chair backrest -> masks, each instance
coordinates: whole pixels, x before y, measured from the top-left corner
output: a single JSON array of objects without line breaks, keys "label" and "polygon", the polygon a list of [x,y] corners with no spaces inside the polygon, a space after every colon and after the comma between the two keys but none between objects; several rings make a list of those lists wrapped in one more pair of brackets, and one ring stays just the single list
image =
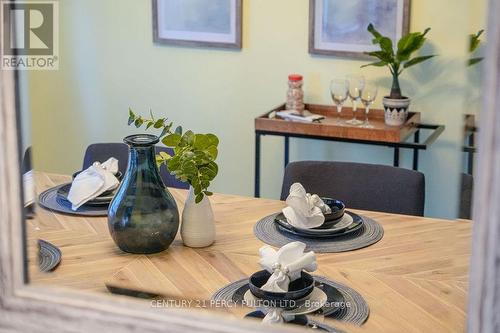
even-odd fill
[{"label": "chair backrest", "polygon": [[29,171],[32,170],[32,155],[31,150],[32,150],[31,146],[25,150],[22,162],[22,174],[24,174]]},{"label": "chair backrest", "polygon": [[290,186],[296,182],[301,183],[309,193],[314,193],[324,197],[329,197],[342,200],[348,208],[368,210],[419,216],[423,216],[425,201],[425,177],[421,172],[387,166],[344,162],[331,162],[305,161],[291,163],[286,167],[282,190],[281,199],[285,200],[288,195]]},{"label": "chair backrest", "polygon": [[472,215],[473,181],[473,176],[469,174],[462,173],[461,178],[460,204],[459,218],[464,219],[472,219]]},{"label": "chair backrest", "polygon": [[[118,159],[119,163],[119,169],[123,174],[126,170],[128,162],[128,146],[123,143],[96,143],[88,146],[84,156],[84,159],[82,169],[83,170],[91,166],[96,161],[103,162],[112,157]],[[189,189],[189,184],[179,181],[169,173],[165,166],[161,166],[160,170],[160,175],[165,185],[165,186],[183,189]],[[170,148],[156,146],[156,153],[163,151],[171,155],[174,153]]]}]

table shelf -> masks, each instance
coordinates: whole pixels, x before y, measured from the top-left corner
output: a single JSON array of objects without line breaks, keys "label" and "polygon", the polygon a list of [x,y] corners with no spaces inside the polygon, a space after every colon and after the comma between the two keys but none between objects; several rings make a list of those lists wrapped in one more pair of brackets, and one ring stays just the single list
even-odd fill
[{"label": "table shelf", "polygon": [[[344,107],[340,116],[342,124],[337,123],[339,118],[335,107],[312,104],[306,104],[306,109],[312,113],[324,116],[325,118],[318,122],[311,122],[313,123],[289,121],[275,116],[276,112],[285,110],[285,105],[283,104],[255,119],[255,129],[257,130],[281,133],[289,133],[318,136],[322,136],[328,138],[334,138],[373,141],[392,142],[400,142],[404,141],[416,131],[416,125],[420,123],[420,113],[416,112],[410,112],[406,123],[400,127],[389,126],[385,124],[384,117],[384,110],[378,109],[371,109],[368,118],[374,128],[363,128],[356,126],[345,124],[345,121],[353,118],[353,113],[352,108]],[[360,120],[364,119],[364,108],[360,108],[357,113]]]},{"label": "table shelf", "polygon": [[[289,154],[290,138],[301,138],[339,142],[344,142],[389,147],[394,149],[393,166],[399,167],[399,161],[400,149],[413,149],[413,169],[418,171],[419,150],[427,150],[437,139],[445,129],[445,125],[427,124],[421,123],[421,115],[417,112],[410,112],[406,122],[402,127],[387,126],[384,121],[384,111],[380,109],[370,110],[369,121],[375,128],[363,128],[346,124],[339,125],[336,110],[333,106],[328,106],[312,104],[306,104],[306,109],[313,113],[326,117],[318,122],[307,123],[285,120],[276,116],[276,111],[284,110],[286,105],[282,104],[255,119],[255,196],[260,197],[260,169],[261,135],[284,136],[284,167],[289,163]],[[351,119],[354,114],[352,108],[345,107],[342,112],[340,117],[342,121]],[[421,131],[430,131],[429,135],[422,141],[421,137]],[[361,108],[358,113],[362,114],[365,108]]]}]

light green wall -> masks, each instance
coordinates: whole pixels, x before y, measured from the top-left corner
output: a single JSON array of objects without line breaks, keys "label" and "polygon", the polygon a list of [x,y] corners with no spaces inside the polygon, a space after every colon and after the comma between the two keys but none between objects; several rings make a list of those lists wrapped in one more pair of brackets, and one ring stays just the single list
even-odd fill
[{"label": "light green wall", "polygon": [[[328,82],[333,77],[362,71],[367,77],[378,80],[383,86],[381,94],[388,93],[389,80],[385,69],[359,69],[362,62],[337,58],[312,56],[307,53],[308,31],[308,0],[244,0],[244,45],[242,51],[217,50],[160,46],[152,43],[151,0],[66,0],[60,2],[60,70],[55,72],[30,72],[30,106],[33,117],[33,138],[35,143],[35,164],[42,170],[69,173],[79,168],[84,148],[92,142],[116,141],[136,130],[126,126],[128,106],[146,114],[150,107],[159,115],[168,115],[172,120],[196,131],[214,132],[221,138],[220,174],[213,187],[214,191],[247,195],[253,194],[253,157],[254,151],[253,118],[284,101],[287,73],[296,72],[304,74],[307,100],[314,103],[331,103],[328,94]],[[457,204],[458,175],[462,167],[458,146],[461,135],[461,120],[466,72],[463,66],[466,46],[468,4],[451,0],[413,0],[411,30],[421,30],[431,26],[430,43],[426,51],[439,54],[439,58],[405,73],[401,84],[406,94],[413,97],[413,109],[422,112],[424,122],[446,124],[447,130],[430,151],[421,154],[421,171],[426,173],[427,187],[426,214],[432,216],[455,217]],[[292,140],[291,160],[311,159],[355,161],[386,164],[392,163],[392,151],[386,148],[376,148],[357,145],[300,140]],[[275,138],[263,138],[262,196],[275,198],[279,197],[282,175],[282,140]],[[411,154],[402,155],[403,166],[411,167]]]}]

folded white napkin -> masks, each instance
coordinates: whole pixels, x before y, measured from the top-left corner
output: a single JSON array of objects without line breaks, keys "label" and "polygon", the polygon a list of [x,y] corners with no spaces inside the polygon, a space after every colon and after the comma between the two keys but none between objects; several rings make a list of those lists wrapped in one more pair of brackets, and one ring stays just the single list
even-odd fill
[{"label": "folded white napkin", "polygon": [[288,207],[284,208],[282,211],[290,224],[296,227],[309,229],[321,226],[325,222],[324,214],[328,214],[331,213],[331,208],[323,202],[323,201],[317,194],[310,195],[299,182],[291,185],[289,195],[286,200]]},{"label": "folded white napkin", "polygon": [[286,120],[294,121],[299,122],[306,122],[310,123],[312,122],[321,120],[325,118],[324,116],[310,113],[309,111],[305,110],[302,115],[296,111],[294,110],[286,110],[284,111],[280,111],[276,112],[276,115]]},{"label": "folded white napkin", "polygon": [[266,283],[260,289],[273,292],[284,292],[288,291],[289,283],[300,278],[302,270],[309,272],[314,272],[317,268],[317,264],[314,252],[304,253],[306,245],[301,242],[292,242],[285,245],[277,251],[269,246],[265,246],[259,249],[260,258],[259,263],[262,268],[273,274]]},{"label": "folded white napkin", "polygon": [[97,197],[107,191],[115,189],[119,184],[119,182],[115,175],[118,171],[118,160],[114,158],[110,158],[104,163],[95,162],[92,166],[78,174],[73,181],[69,192],[68,199],[72,204],[72,210],[76,210],[85,203]]}]

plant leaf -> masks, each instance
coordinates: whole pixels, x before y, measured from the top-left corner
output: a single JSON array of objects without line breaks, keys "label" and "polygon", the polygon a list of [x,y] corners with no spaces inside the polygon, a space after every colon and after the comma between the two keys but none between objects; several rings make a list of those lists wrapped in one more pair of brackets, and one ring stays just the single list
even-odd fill
[{"label": "plant leaf", "polygon": [[427,55],[429,56],[424,56],[416,57],[406,62],[403,66],[404,68],[408,68],[414,65],[418,64],[436,56],[437,55]]},{"label": "plant leaf", "polygon": [[203,199],[204,196],[203,193],[201,193],[197,195],[195,199],[195,203],[200,203]]},{"label": "plant leaf", "polygon": [[375,40],[377,40],[383,36],[374,28],[374,27],[372,23],[370,23],[367,28],[367,29],[375,38]]},{"label": "plant leaf", "polygon": [[209,133],[210,134],[206,134],[206,136],[210,143],[210,145],[218,146],[219,142],[219,140],[217,136],[213,134]]},{"label": "plant leaf", "polygon": [[158,119],[154,124],[154,128],[158,129],[164,126],[165,120],[166,119]]},{"label": "plant leaf", "polygon": [[413,53],[422,47],[426,39],[425,36],[430,30],[428,27],[423,33],[418,32],[410,33],[400,39],[398,43],[398,48],[396,57],[400,62],[407,61]]},{"label": "plant leaf", "polygon": [[207,136],[202,134],[196,134],[194,138],[194,148],[202,150],[210,146],[210,142]]},{"label": "plant leaf", "polygon": [[389,63],[394,61],[394,58],[392,54],[388,54],[387,52],[383,51],[373,51],[371,52],[367,52],[366,54],[377,58],[381,60],[382,61]]},{"label": "plant leaf", "polygon": [[129,116],[128,123],[129,126],[133,124],[135,120],[135,117],[131,116]]},{"label": "plant leaf", "polygon": [[193,144],[194,142],[195,135],[194,134],[191,130],[189,130],[183,134],[179,143],[180,146],[189,146]]},{"label": "plant leaf", "polygon": [[182,135],[183,130],[182,126],[178,126],[175,130],[176,135],[177,134]]},{"label": "plant leaf", "polygon": [[387,53],[386,54],[392,58],[394,54],[393,45],[391,39],[387,37],[383,37],[379,39],[379,42],[382,49],[383,50]]},{"label": "plant leaf", "polygon": [[166,146],[169,147],[173,147],[177,146],[180,142],[181,141],[181,137],[179,134],[175,134],[175,133],[167,136],[162,139],[162,143]]},{"label": "plant leaf", "polygon": [[136,119],[134,123],[136,127],[137,128],[141,127],[144,122],[142,118],[140,117]]},{"label": "plant leaf", "polygon": [[167,160],[173,157],[167,153],[163,151],[162,150],[159,154],[160,156],[163,160]]},{"label": "plant leaf", "polygon": [[478,33],[469,35],[470,37],[469,48],[469,52],[471,53],[475,51],[479,46],[481,42],[482,41],[478,38],[483,34],[484,30],[484,29],[480,30],[479,29]]},{"label": "plant leaf", "polygon": [[218,153],[218,151],[217,147],[213,146],[212,146],[208,148],[207,147],[207,151],[209,155],[210,155],[213,160],[217,159]]},{"label": "plant leaf", "polygon": [[472,58],[468,60],[468,66],[471,66],[476,64],[482,61],[485,58],[480,57],[478,58]]},{"label": "plant leaf", "polygon": [[363,65],[360,67],[362,68],[370,66],[382,67],[387,65],[387,62],[383,61],[377,61],[379,62],[375,62]]}]

